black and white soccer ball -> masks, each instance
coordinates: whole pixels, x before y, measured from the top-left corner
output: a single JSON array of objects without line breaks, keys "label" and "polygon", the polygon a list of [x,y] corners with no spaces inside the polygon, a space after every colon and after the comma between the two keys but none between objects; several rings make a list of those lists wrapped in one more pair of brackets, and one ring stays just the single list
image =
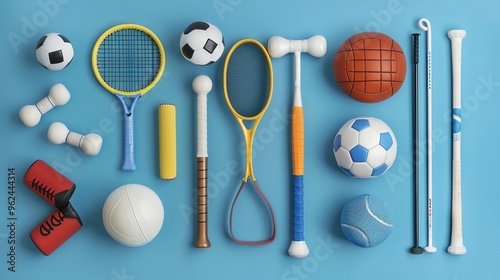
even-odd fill
[{"label": "black and white soccer ball", "polygon": [[221,56],[224,50],[224,40],[221,31],[215,26],[207,22],[198,21],[190,24],[183,32],[180,39],[180,47],[182,55],[189,61],[197,65],[208,65],[217,61]]},{"label": "black and white soccer ball", "polygon": [[36,57],[39,63],[47,69],[55,71],[60,70],[64,68],[72,61],[74,54],[73,46],[69,40],[64,36],[60,34],[56,33],[48,33],[40,38],[36,46]]}]

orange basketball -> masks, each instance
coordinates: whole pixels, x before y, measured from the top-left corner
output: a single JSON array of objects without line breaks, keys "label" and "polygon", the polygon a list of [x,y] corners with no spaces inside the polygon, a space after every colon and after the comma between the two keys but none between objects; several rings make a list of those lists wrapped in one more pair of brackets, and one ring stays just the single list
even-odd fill
[{"label": "orange basketball", "polygon": [[399,44],[390,37],[384,34],[376,32],[363,32],[352,36],[341,44],[334,58],[333,69],[336,80],[343,91],[349,96],[354,99],[362,102],[373,103],[382,101],[394,95],[401,87],[405,78],[406,72],[406,60],[403,52]]}]

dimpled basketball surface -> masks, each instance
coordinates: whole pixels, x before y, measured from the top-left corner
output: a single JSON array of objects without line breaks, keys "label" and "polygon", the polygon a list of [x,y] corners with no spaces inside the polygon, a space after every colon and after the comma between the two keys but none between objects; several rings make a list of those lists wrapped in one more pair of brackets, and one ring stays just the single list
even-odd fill
[{"label": "dimpled basketball surface", "polygon": [[162,227],[164,216],[164,211],[162,203],[160,199],[156,193],[147,187],[139,184],[128,184],[120,187],[115,190],[110,194],[105,202],[103,209],[103,222],[106,229],[110,236],[118,242],[124,245],[134,247],[145,245],[156,237]]},{"label": "dimpled basketball surface", "polygon": [[394,95],[401,87],[405,78],[406,72],[406,62],[404,54],[399,44],[387,35],[376,32],[364,32],[354,35],[341,44],[335,55],[333,69],[336,80],[342,90],[350,97],[358,101],[369,103],[373,103],[382,101]]},{"label": "dimpled basketball surface", "polygon": [[392,214],[390,209],[386,203],[381,199],[372,195],[365,194],[356,197],[347,202],[342,211],[341,216],[341,224],[342,230],[346,238],[357,246],[368,248],[369,247],[374,247],[385,241],[392,231],[393,226],[392,221]]}]

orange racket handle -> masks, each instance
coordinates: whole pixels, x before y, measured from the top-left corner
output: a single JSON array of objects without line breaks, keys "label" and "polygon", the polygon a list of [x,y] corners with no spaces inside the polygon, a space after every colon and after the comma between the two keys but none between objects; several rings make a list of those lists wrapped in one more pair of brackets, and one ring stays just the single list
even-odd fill
[{"label": "orange racket handle", "polygon": [[293,175],[304,175],[304,126],[303,107],[294,106],[292,109],[292,167]]},{"label": "orange racket handle", "polygon": [[[304,180],[303,176],[304,172],[304,126],[303,107],[299,106],[292,106],[292,156],[293,182],[294,191],[293,194],[293,240],[289,250],[289,255],[296,257],[303,257],[308,254],[308,250],[305,244],[304,231]],[[306,251],[297,251],[297,249],[305,247]]]},{"label": "orange racket handle", "polygon": [[210,242],[208,238],[208,198],[207,179],[207,175],[208,157],[197,157],[197,174],[198,178],[197,189],[197,210],[198,230],[198,234],[196,242],[194,247],[201,248],[208,248],[211,246]]}]

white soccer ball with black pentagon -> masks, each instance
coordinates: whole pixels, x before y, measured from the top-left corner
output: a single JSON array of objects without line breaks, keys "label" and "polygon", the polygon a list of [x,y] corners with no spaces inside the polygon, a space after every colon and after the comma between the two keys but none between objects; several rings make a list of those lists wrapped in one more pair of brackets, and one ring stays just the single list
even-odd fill
[{"label": "white soccer ball with black pentagon", "polygon": [[221,56],[224,50],[224,40],[221,31],[215,26],[207,22],[198,21],[190,24],[183,32],[180,39],[180,47],[182,55],[189,61],[197,65],[209,65],[217,61]]},{"label": "white soccer ball with black pentagon", "polygon": [[395,160],[397,153],[397,142],[393,132],[388,125],[381,120],[373,117],[361,117],[351,119],[343,125],[336,135],[333,142],[333,151],[337,162],[341,170],[353,178],[374,178],[383,174],[391,167]]},{"label": "white soccer ball with black pentagon", "polygon": [[48,33],[40,38],[36,46],[36,57],[39,63],[47,69],[55,71],[63,69],[72,61],[74,54],[73,46],[69,40],[64,36],[60,34],[56,33]]}]

